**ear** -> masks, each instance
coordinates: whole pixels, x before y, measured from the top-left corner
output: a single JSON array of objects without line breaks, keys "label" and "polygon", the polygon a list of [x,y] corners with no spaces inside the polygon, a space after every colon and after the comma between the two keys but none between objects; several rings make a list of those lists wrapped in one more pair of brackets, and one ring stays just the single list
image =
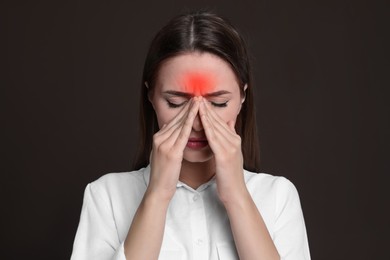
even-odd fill
[{"label": "ear", "polygon": [[152,104],[151,92],[149,88],[149,85],[147,81],[144,82],[144,86],[145,86],[147,90],[147,94],[149,102],[151,102]]},{"label": "ear", "polygon": [[245,86],[243,88],[243,98],[242,96],[241,101],[239,109],[237,115],[240,113],[242,106],[242,105],[244,102],[246,98],[246,90],[248,86],[247,85],[246,83]]},{"label": "ear", "polygon": [[246,90],[248,86],[246,83],[244,87],[243,88],[243,90],[244,94],[241,100],[241,104],[244,103],[244,102],[246,98]]}]

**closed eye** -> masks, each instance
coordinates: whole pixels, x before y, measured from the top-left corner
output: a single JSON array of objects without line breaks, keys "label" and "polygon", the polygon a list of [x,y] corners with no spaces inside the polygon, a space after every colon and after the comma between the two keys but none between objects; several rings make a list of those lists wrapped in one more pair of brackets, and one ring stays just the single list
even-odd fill
[{"label": "closed eye", "polygon": [[167,100],[166,100],[169,107],[172,108],[178,108],[184,105],[187,101],[185,101],[181,103],[173,103]]},{"label": "closed eye", "polygon": [[[185,101],[180,103],[174,103],[168,100],[166,100],[167,103],[170,108],[177,108],[181,107],[189,101]],[[214,102],[210,101],[211,105],[215,107],[227,107],[227,105],[228,101],[222,103]]]},{"label": "closed eye", "polygon": [[228,101],[222,103],[210,102],[213,106],[218,107],[227,107],[227,105]]}]

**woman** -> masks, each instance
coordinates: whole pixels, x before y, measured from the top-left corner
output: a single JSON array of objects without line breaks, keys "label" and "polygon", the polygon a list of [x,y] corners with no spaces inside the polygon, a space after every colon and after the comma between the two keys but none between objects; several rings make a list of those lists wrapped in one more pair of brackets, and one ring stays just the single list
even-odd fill
[{"label": "woman", "polygon": [[209,13],[200,12],[179,16],[170,21],[156,36],[152,42],[146,59],[143,75],[141,113],[142,145],[134,172],[108,174],[87,186],[79,225],[74,244],[72,259],[171,259],[310,259],[305,226],[298,195],[294,185],[284,178],[250,172],[258,170],[259,160],[250,68],[244,40],[228,22],[217,16]]}]

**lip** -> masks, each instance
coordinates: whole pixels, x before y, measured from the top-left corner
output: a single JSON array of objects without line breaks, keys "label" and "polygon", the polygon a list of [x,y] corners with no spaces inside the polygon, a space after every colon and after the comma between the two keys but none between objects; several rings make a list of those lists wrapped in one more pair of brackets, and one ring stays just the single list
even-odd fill
[{"label": "lip", "polygon": [[194,149],[201,149],[207,146],[208,146],[208,142],[206,138],[189,138],[186,146],[189,148]]}]

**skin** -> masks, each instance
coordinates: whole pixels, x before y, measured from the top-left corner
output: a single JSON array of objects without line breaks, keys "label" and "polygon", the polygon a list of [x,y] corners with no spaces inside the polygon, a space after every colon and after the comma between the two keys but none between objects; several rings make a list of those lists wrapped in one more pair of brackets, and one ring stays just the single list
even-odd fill
[{"label": "skin", "polygon": [[[211,54],[187,54],[173,58],[164,63],[160,71],[157,79],[155,88],[150,99],[156,112],[157,117],[160,128],[174,119],[183,107],[171,108],[168,102],[172,104],[185,104],[190,98],[203,95],[206,100],[210,102],[210,108],[218,114],[222,121],[234,124],[237,116],[241,109],[241,105],[244,100],[241,96],[239,87],[235,75],[227,63]],[[179,179],[191,187],[195,188],[211,179],[215,172],[214,167],[213,152],[210,146],[200,150],[194,150],[184,146],[182,166]],[[189,138],[207,138],[201,120],[200,115],[198,112],[194,120]],[[199,88],[198,84],[191,85],[188,79],[194,78],[195,74],[199,79],[201,74],[205,78],[203,88]],[[189,96],[180,96],[174,92],[187,93]],[[226,103],[226,107],[217,106]],[[217,93],[213,96],[207,96],[212,93]],[[199,175],[200,171],[204,175]]]},{"label": "skin", "polygon": [[[149,99],[155,110],[160,128],[153,138],[153,147],[151,155],[151,169],[150,182],[143,199],[137,211],[130,228],[125,243],[125,253],[127,259],[157,259],[160,251],[163,237],[166,215],[169,204],[176,190],[177,181],[180,180],[195,189],[215,175],[219,198],[225,207],[229,218],[235,242],[240,259],[261,259],[268,260],[280,258],[262,218],[255,205],[246,187],[243,175],[243,158],[241,150],[241,138],[235,131],[234,126],[242,105],[244,98],[241,94],[236,76],[228,64],[217,56],[207,53],[189,53],[177,56],[166,61],[159,71],[155,87],[150,93]],[[193,149],[187,145],[191,138],[204,139],[208,141],[208,145],[200,149]],[[196,74],[196,80],[187,80],[192,78]]]}]

